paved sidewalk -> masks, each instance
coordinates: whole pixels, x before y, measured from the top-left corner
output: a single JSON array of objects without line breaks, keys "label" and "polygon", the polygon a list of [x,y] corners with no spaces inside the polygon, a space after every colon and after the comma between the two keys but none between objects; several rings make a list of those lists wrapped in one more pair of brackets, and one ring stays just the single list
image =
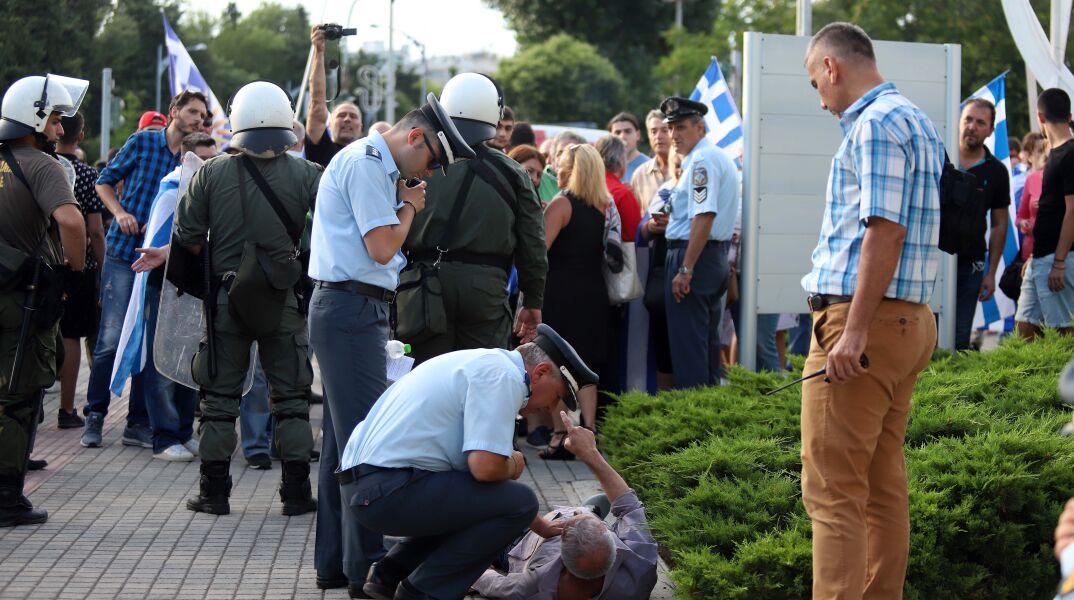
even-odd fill
[{"label": "paved sidewalk", "polygon": [[[45,415],[33,456],[50,461],[46,470],[29,474],[26,491],[36,506],[49,511],[49,521],[42,525],[0,529],[0,599],[59,598],[145,599],[184,598],[236,599],[347,598],[346,590],[319,591],[315,586],[314,553],[314,515],[282,517],[277,489],[281,469],[277,461],[270,472],[247,469],[240,450],[232,462],[232,515],[216,517],[185,510],[185,499],[197,492],[198,462],[172,463],[152,459],[151,450],[124,446],[120,442],[127,411],[127,397],[113,401],[105,423],[103,448],[85,449],[78,444],[82,430],[60,430],[55,426],[59,392],[49,393],[45,398]],[[527,447],[528,468],[522,479],[538,491],[544,511],[551,506],[577,504],[600,488],[588,469],[579,462],[542,461]],[[84,404],[87,369],[82,369],[75,404]],[[661,582],[652,598],[672,598],[662,569]],[[314,405],[310,420],[319,434],[322,411],[320,405]]]}]

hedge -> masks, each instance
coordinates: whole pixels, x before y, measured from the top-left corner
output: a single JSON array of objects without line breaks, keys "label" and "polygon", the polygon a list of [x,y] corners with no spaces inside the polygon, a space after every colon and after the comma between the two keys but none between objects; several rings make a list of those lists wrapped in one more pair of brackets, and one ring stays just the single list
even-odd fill
[{"label": "hedge", "polygon": [[[1059,572],[1051,550],[1053,529],[1064,503],[1074,492],[1074,440],[1057,435],[1070,416],[1055,391],[1057,374],[1074,353],[1074,339],[1051,333],[1031,344],[1012,337],[991,352],[950,354],[938,350],[916,386],[906,443],[911,519],[911,548],[905,592],[907,600],[1052,598]],[[602,428],[602,443],[611,461],[645,501],[654,534],[666,552],[678,598],[723,599],[808,598],[811,594],[811,527],[800,498],[800,387],[768,397],[761,395],[786,380],[774,373],[753,374],[732,366],[727,386],[648,395],[632,392],[608,409]]]}]

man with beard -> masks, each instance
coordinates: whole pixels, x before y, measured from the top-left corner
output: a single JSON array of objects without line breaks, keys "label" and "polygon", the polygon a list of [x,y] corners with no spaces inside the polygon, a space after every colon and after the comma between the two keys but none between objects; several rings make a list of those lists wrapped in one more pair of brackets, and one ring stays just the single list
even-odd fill
[{"label": "man with beard", "polygon": [[306,159],[325,167],[342,148],[361,137],[363,126],[362,115],[357,105],[351,102],[337,103],[329,116],[326,98],[326,82],[324,58],[325,54],[325,32],[318,24],[311,28],[311,42],[313,50],[313,61],[309,77],[309,88],[310,92],[307,110],[305,147]]},{"label": "man with beard", "polygon": [[990,209],[987,262],[986,266],[983,243],[979,252],[958,254],[955,350],[968,349],[972,326],[978,300],[985,301],[992,297],[996,287],[996,273],[1006,239],[1008,223],[1008,209],[1010,202],[1010,176],[1005,166],[989,151],[984,142],[994,132],[995,106],[985,99],[975,98],[966,102],[960,121],[959,159],[961,168],[976,177],[980,192],[985,198],[984,204]]},{"label": "man with beard", "polygon": [[[102,443],[102,428],[111,397],[109,387],[120,336],[135,277],[131,266],[139,256],[135,249],[140,245],[152,204],[162,178],[180,165],[182,140],[189,134],[202,131],[202,124],[208,113],[208,101],[203,93],[195,91],[184,91],[173,98],[169,110],[169,124],[164,131],[146,131],[133,134],[103,171],[97,181],[96,189],[101,200],[114,217],[107,236],[107,250],[101,273],[101,312],[97,343],[94,353],[87,390],[86,427],[80,444],[85,447],[100,447]],[[152,448],[152,431],[150,427],[142,378],[141,374],[133,377],[127,425],[123,435],[123,444]],[[117,197],[116,186],[122,180],[123,194]]]}]

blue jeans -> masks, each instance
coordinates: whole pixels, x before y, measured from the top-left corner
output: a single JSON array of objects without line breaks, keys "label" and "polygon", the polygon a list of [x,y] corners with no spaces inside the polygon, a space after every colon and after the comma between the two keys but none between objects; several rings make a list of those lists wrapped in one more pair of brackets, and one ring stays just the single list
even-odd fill
[{"label": "blue jeans", "polygon": [[145,308],[146,362],[141,374],[150,424],[153,434],[153,447],[154,453],[160,452],[171,446],[189,441],[193,433],[193,423],[198,393],[193,389],[177,383],[160,374],[155,368],[153,350],[161,292],[160,288],[147,285]]},{"label": "blue jeans", "polygon": [[[135,274],[131,269],[129,262],[108,255],[102,267],[101,280],[101,314],[96,346],[94,351],[87,391],[87,403],[83,413],[95,412],[107,415],[111,398],[110,385],[112,372],[124,320],[132,291]],[[132,379],[127,420],[128,425],[150,426],[145,397],[144,378],[141,373],[133,375]]]},{"label": "blue jeans", "polygon": [[242,397],[240,405],[240,414],[239,418],[242,448],[244,457],[248,459],[253,455],[262,454],[266,455],[270,454],[271,439],[271,416],[267,382],[265,375],[258,361],[250,391]]},{"label": "blue jeans", "polygon": [[981,284],[984,276],[984,266],[983,261],[964,261],[960,259],[958,265],[956,279],[955,350],[967,350],[970,346],[970,337],[974,318],[978,302]]},{"label": "blue jeans", "polygon": [[799,313],[799,324],[790,331],[790,338],[788,342],[788,353],[803,356],[808,355],[812,336],[812,320],[811,313]]}]

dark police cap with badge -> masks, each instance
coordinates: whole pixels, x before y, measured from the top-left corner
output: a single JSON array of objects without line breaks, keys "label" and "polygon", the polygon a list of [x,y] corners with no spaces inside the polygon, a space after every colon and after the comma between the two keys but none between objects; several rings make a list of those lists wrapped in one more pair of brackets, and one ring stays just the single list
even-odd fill
[{"label": "dark police cap with badge", "polygon": [[584,362],[573,347],[548,325],[540,324],[537,328],[537,335],[533,342],[544,351],[559,369],[566,384],[567,392],[564,402],[571,411],[577,410],[577,392],[584,387],[592,386],[598,383],[599,377]]},{"label": "dark police cap with badge", "polygon": [[[448,166],[458,161],[475,158],[476,154],[459,132],[455,124],[439,102],[435,94],[430,92],[427,96],[427,102],[419,109],[435,131],[430,133],[439,143],[439,152],[431,148],[442,172],[446,176]],[[427,138],[426,143],[433,142]]]},{"label": "dark police cap with badge", "polygon": [[664,122],[669,124],[682,119],[694,116],[704,116],[708,111],[708,107],[703,103],[681,97],[673,96],[665,99],[660,106],[660,110],[665,116]]}]

